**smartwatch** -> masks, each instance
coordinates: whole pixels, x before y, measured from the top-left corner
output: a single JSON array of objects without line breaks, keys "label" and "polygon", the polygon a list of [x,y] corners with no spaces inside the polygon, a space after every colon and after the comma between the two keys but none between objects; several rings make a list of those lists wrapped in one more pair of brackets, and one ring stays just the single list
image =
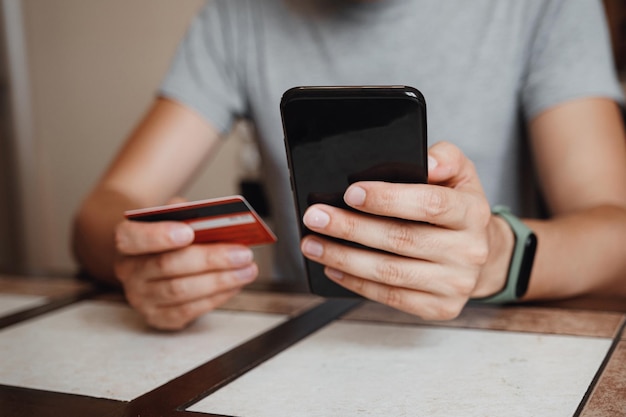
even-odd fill
[{"label": "smartwatch", "polygon": [[505,220],[511,228],[513,232],[515,240],[505,285],[503,289],[494,295],[473,300],[482,303],[506,303],[518,300],[526,293],[528,287],[537,245],[537,238],[534,232],[518,218],[505,206],[495,206],[492,210],[493,214],[498,216]]}]

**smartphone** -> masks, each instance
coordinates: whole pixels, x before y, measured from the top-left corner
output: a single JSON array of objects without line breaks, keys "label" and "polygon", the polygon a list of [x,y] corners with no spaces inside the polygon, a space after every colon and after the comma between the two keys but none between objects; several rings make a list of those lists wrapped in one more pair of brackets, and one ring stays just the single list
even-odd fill
[{"label": "smartphone", "polygon": [[[323,203],[351,210],[343,201],[343,194],[349,185],[358,181],[380,181],[400,183],[427,183],[427,139],[426,104],[423,95],[416,88],[405,86],[304,86],[289,89],[283,95],[280,106],[289,171],[301,236],[312,233],[302,222],[302,215],[311,204]],[[323,272],[324,266],[305,258],[307,277],[311,292],[326,297],[351,297],[356,295],[328,279]],[[343,242],[351,245],[360,246],[349,242]]]}]

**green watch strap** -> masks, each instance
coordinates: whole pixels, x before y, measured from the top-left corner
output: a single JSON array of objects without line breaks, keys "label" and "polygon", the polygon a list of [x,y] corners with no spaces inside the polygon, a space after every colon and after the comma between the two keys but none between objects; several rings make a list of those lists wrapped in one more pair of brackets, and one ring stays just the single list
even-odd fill
[{"label": "green watch strap", "polygon": [[507,278],[504,288],[499,292],[491,296],[472,300],[482,303],[504,303],[516,301],[522,297],[526,292],[528,286],[537,245],[537,238],[533,231],[518,218],[505,206],[496,206],[492,209],[492,213],[499,216],[507,222],[513,231],[515,239],[514,246],[509,266]]}]

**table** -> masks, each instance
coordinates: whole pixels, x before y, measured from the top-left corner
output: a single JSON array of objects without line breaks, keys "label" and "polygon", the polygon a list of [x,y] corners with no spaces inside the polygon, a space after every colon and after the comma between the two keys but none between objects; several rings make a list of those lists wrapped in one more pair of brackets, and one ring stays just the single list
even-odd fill
[{"label": "table", "polygon": [[161,332],[149,329],[124,302],[122,295],[68,278],[0,276],[0,414],[4,416],[362,416],[626,416],[626,303],[576,302],[501,307],[468,305],[459,318],[448,322],[427,322],[370,301],[341,299],[328,300],[305,293],[279,291],[268,285],[246,290],[229,303],[180,332]]}]

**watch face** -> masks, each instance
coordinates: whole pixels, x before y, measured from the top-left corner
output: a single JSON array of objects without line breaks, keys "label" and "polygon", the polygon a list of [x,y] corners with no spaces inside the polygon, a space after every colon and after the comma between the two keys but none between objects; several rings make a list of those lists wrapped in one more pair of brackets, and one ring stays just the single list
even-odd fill
[{"label": "watch face", "polygon": [[534,233],[530,232],[524,243],[524,248],[518,275],[515,294],[517,298],[521,298],[526,292],[528,288],[531,273],[538,241],[536,236]]}]

